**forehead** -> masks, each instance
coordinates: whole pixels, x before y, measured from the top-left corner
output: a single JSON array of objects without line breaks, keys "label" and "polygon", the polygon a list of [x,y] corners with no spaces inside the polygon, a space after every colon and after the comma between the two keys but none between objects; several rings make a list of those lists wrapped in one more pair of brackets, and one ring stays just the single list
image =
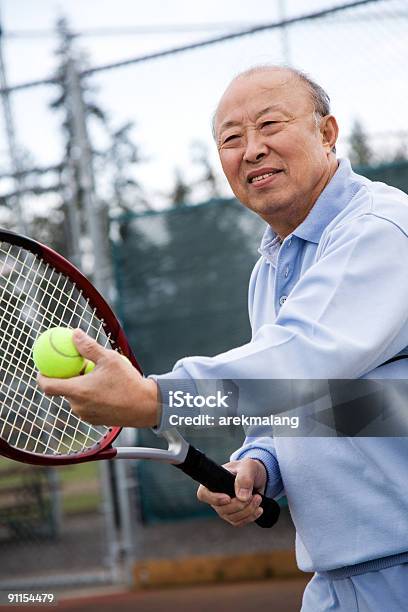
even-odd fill
[{"label": "forehead", "polygon": [[277,70],[271,71],[259,72],[239,77],[230,84],[220,100],[215,117],[215,128],[216,132],[226,123],[240,123],[244,121],[253,119],[259,112],[265,109],[277,110],[284,113],[291,118],[313,107],[311,96],[307,86],[301,81],[288,72]]}]

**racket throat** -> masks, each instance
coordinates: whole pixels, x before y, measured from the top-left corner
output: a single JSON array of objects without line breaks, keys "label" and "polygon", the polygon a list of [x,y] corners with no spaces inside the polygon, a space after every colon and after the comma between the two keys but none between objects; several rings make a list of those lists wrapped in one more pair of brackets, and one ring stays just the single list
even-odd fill
[{"label": "racket throat", "polygon": [[166,449],[151,448],[145,447],[121,447],[115,448],[116,454],[116,458],[121,459],[152,459],[166,462],[174,464],[182,464],[186,459],[190,446],[188,443],[177,430],[173,429],[164,432],[160,435],[165,438],[168,444],[168,448]]}]

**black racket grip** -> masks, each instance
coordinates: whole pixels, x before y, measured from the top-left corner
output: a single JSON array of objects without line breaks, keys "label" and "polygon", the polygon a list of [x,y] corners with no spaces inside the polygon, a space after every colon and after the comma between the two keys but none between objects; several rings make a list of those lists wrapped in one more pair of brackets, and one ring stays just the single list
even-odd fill
[{"label": "black racket grip", "polygon": [[[235,475],[230,472],[210,459],[203,453],[190,445],[185,461],[181,464],[174,465],[193,479],[206,487],[213,492],[221,493],[225,493],[232,497],[235,497],[235,491],[234,487]],[[263,513],[256,521],[257,525],[264,528],[272,527],[277,521],[280,513],[280,507],[276,501],[261,495],[262,501],[260,505],[263,509]]]}]

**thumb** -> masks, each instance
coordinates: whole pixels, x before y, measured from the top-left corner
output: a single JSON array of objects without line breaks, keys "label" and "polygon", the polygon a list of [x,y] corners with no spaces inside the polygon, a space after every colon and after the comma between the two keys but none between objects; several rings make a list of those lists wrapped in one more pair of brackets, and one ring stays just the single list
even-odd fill
[{"label": "thumb", "polygon": [[74,343],[80,354],[95,363],[104,356],[105,349],[100,345],[92,338],[80,329],[75,329],[73,333],[73,339]]},{"label": "thumb", "polygon": [[235,481],[235,493],[237,498],[241,501],[246,501],[250,499],[252,495],[256,473],[257,466],[251,461],[243,461],[238,470]]}]

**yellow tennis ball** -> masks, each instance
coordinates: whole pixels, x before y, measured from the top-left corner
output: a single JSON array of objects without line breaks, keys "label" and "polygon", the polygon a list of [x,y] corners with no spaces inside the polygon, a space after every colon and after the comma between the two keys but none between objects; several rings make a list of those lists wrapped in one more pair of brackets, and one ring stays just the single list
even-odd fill
[{"label": "yellow tennis ball", "polygon": [[95,367],[95,363],[94,362],[90,360],[86,360],[85,366],[81,373],[84,374],[84,375],[89,373],[92,372]]},{"label": "yellow tennis ball", "polygon": [[55,327],[49,329],[38,336],[33,345],[33,359],[36,366],[40,373],[48,377],[55,378],[69,378],[78,375],[84,367],[85,360],[79,353],[73,341],[73,330],[65,327]]}]

